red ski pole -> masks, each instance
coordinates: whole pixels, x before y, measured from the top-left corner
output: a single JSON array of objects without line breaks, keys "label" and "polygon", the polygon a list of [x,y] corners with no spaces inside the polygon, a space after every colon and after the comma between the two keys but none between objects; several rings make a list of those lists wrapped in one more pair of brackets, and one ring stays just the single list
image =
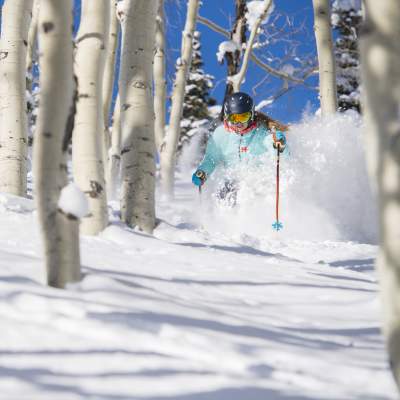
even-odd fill
[{"label": "red ski pole", "polygon": [[279,185],[279,178],[280,158],[280,145],[278,142],[276,145],[277,150],[277,154],[276,175],[276,221],[272,224],[273,230],[274,228],[277,232],[278,231],[283,228],[283,224],[279,221],[279,196],[280,192]]}]

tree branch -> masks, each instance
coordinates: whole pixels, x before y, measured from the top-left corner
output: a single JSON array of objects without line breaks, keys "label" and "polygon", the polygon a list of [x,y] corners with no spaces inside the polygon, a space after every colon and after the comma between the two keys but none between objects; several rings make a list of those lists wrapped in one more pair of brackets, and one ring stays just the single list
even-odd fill
[{"label": "tree branch", "polygon": [[[304,79],[294,77],[286,73],[277,70],[261,61],[253,52],[250,57],[250,58],[254,63],[267,72],[276,77],[296,83],[300,84],[304,84]],[[206,26],[229,39],[230,37],[229,32],[212,21],[206,18],[199,15],[198,18],[198,22]],[[313,69],[311,73],[315,70]]]},{"label": "tree branch", "polygon": [[242,64],[241,68],[239,72],[236,76],[233,83],[234,89],[235,91],[239,91],[242,82],[244,78],[247,71],[248,65],[249,60],[252,54],[252,49],[257,33],[259,27],[261,23],[266,16],[269,10],[273,0],[265,0],[263,12],[261,13],[256,22],[252,28],[249,39],[246,45],[246,50],[244,55]]}]

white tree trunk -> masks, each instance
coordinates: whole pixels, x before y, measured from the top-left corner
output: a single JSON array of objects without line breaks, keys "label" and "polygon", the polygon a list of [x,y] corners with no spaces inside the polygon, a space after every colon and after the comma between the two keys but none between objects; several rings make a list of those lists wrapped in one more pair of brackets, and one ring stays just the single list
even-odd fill
[{"label": "white tree trunk", "polygon": [[31,18],[32,0],[6,0],[2,9],[0,52],[0,192],[5,192],[21,196],[26,196],[27,164],[27,132],[26,79],[25,73],[27,37]]},{"label": "white tree trunk", "polygon": [[121,152],[121,115],[120,96],[118,95],[115,105],[114,110],[112,121],[111,145],[110,150],[110,155],[109,162],[107,166],[107,194],[110,200],[115,200],[117,196],[117,190],[119,182],[120,176]]},{"label": "white tree trunk", "polygon": [[[112,99],[115,75],[115,65],[117,50],[119,31],[119,22],[116,11],[117,5],[117,0],[110,0],[109,7],[110,5],[110,25],[106,58],[103,83],[103,105],[104,127],[105,127],[103,139],[103,152],[104,150],[103,158],[106,172],[108,169],[109,154],[108,154],[111,142],[109,127],[110,113],[110,108]],[[106,180],[106,186],[108,183],[107,178]]]},{"label": "white tree trunk", "polygon": [[400,122],[399,118],[400,98],[400,9],[398,0],[366,0],[366,18],[361,37],[361,50],[362,68],[365,97],[364,110],[367,126],[367,157],[373,182],[378,190],[380,226],[380,251],[377,262],[383,307],[384,332],[387,340],[391,366],[398,386],[400,389],[400,222]]},{"label": "white tree trunk", "polygon": [[26,65],[26,69],[29,76],[32,72],[33,64],[34,60],[36,60],[37,56],[36,52],[38,24],[40,5],[40,0],[33,0],[32,13],[32,18],[28,33],[27,48]]},{"label": "white tree trunk", "polygon": [[88,199],[90,212],[88,216],[82,219],[81,232],[87,235],[96,235],[106,227],[108,219],[103,156],[103,143],[104,125],[102,91],[105,58],[109,24],[109,0],[82,0],[82,11],[81,22],[76,40],[77,46],[75,61],[75,72],[78,83],[78,97],[77,110],[73,135],[73,167],[75,179],[78,186],[86,195]]},{"label": "white tree trunk", "polygon": [[66,166],[66,135],[70,138],[69,118],[73,118],[74,105],[73,92],[73,60],[72,37],[72,0],[41,0],[39,39],[40,53],[40,102],[34,148],[35,197],[45,250],[45,258],[48,284],[55,287],[63,288],[69,282],[79,281],[80,277],[79,234],[79,220],[71,215],[65,215],[58,207],[58,203],[61,187],[67,183]]},{"label": "white tree trunk", "polygon": [[182,38],[182,46],[180,62],[178,64],[172,95],[172,101],[169,125],[165,142],[161,151],[161,178],[162,190],[164,194],[169,197],[173,197],[174,185],[174,176],[176,160],[176,153],[180,132],[180,124],[182,115],[186,81],[188,77],[192,56],[192,51],[193,37],[195,29],[200,0],[188,0],[186,23]]},{"label": "white tree trunk", "polygon": [[240,91],[240,87],[246,74],[252,50],[253,45],[258,32],[258,29],[261,23],[265,18],[272,4],[272,0],[264,0],[263,8],[263,12],[260,14],[252,28],[249,39],[246,44],[246,50],[244,55],[242,64],[240,70],[237,75],[231,78],[233,85],[234,92]]},{"label": "white tree trunk", "polygon": [[166,46],[165,39],[164,0],[159,0],[159,7],[157,17],[155,41],[156,49],[154,59],[154,99],[155,121],[155,141],[157,150],[159,151],[163,142],[165,134],[166,114],[166,90],[167,86],[166,75],[166,63],[165,52]]},{"label": "white tree trunk", "polygon": [[330,19],[331,15],[330,4],[330,0],[313,0],[314,16],[314,26],[318,57],[319,65],[319,78],[321,111],[323,116],[334,114],[337,110],[337,98],[336,75],[336,69],[333,48],[332,32]]},{"label": "white tree trunk", "polygon": [[159,1],[137,0],[125,0],[125,7],[121,17],[122,39],[121,71],[119,88],[122,117],[122,130],[123,140],[121,153],[122,157],[121,218],[130,226],[136,226],[143,231],[151,233],[155,225],[155,170],[154,115],[152,89],[152,81],[156,16]]}]

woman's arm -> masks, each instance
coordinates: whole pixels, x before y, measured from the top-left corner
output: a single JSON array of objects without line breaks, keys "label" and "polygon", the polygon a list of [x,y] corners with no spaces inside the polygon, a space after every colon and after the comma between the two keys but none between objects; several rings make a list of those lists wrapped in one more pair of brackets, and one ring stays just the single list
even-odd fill
[{"label": "woman's arm", "polygon": [[220,152],[212,134],[207,143],[206,151],[203,159],[197,169],[205,172],[207,177],[212,174],[212,173],[221,161],[221,157]]}]

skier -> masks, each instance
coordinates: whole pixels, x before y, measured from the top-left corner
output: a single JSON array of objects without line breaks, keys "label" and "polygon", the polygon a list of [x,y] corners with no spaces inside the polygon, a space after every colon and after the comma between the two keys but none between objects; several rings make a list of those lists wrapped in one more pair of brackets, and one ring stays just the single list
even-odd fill
[{"label": "skier", "polygon": [[[254,111],[254,104],[252,98],[247,94],[240,91],[228,96],[224,103],[222,117],[223,123],[218,125],[208,139],[205,155],[197,169],[193,174],[192,179],[193,185],[201,187],[218,166],[227,169],[237,166],[242,162],[248,162],[269,151],[275,150],[284,153],[286,146],[286,138],[284,133],[289,128],[263,114]],[[231,204],[235,205],[238,186],[237,181],[227,179],[216,197],[227,200]]]}]

